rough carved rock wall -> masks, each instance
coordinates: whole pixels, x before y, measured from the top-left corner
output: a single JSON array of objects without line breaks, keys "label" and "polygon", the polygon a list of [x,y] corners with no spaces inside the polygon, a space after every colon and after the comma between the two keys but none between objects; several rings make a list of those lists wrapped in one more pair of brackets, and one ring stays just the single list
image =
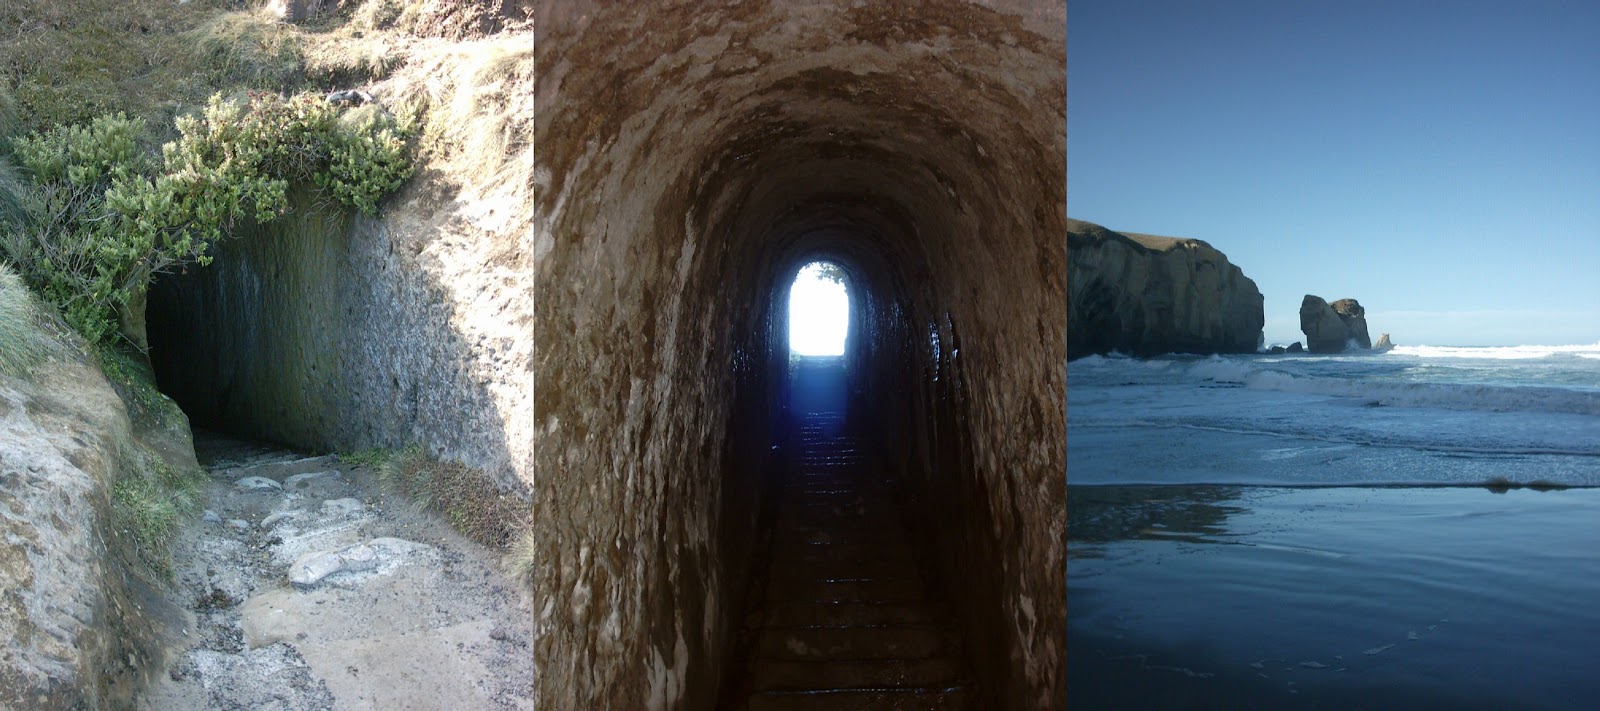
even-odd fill
[{"label": "rough carved rock wall", "polygon": [[966,617],[967,641],[993,708],[1055,707],[1064,702],[1065,86],[1065,10],[1055,2],[795,2],[548,3],[536,11],[538,65],[535,412],[538,657],[543,705],[552,708],[711,708],[748,575],[750,544],[770,477],[769,444],[778,422],[786,354],[782,289],[806,260],[825,257],[843,265],[854,288],[856,386],[891,472],[922,492],[924,528],[945,550],[944,572]]},{"label": "rough carved rock wall", "polygon": [[214,264],[157,282],[151,293],[148,320],[158,381],[200,425],[308,449],[345,451],[421,443],[435,455],[483,469],[508,486],[525,486],[532,476],[531,400],[532,300],[530,241],[532,35],[507,33],[432,54],[370,90],[388,105],[422,102],[432,119],[424,144],[431,147],[412,182],[372,220],[317,207],[309,194],[302,194],[293,213],[216,246]]},{"label": "rough carved rock wall", "polygon": [[1069,314],[1068,347],[1071,357],[1116,351],[1136,355],[1168,353],[1235,353],[1256,352],[1264,323],[1263,298],[1255,284],[1221,252],[1201,240],[1118,233],[1090,223],[1070,219],[1068,254]]}]

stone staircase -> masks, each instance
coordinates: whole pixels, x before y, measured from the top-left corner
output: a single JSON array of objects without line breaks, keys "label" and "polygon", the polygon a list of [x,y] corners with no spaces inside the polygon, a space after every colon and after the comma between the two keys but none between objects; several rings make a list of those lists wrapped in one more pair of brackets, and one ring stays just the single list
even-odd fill
[{"label": "stone staircase", "polygon": [[803,412],[797,465],[790,470],[779,507],[763,599],[747,620],[750,648],[749,669],[732,707],[749,711],[885,709],[966,709],[978,706],[949,605],[937,590],[902,518],[903,500],[889,483],[874,477],[857,438],[845,433],[838,411]]}]

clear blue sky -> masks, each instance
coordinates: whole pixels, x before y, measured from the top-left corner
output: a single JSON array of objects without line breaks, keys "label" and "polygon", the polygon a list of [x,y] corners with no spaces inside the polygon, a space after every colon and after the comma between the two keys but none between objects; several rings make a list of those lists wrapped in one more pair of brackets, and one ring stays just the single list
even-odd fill
[{"label": "clear blue sky", "polygon": [[1413,345],[1593,344],[1600,341],[1600,2],[1409,0],[1180,1],[1070,0],[1068,11],[1068,214],[1115,230],[1200,238],[1212,243],[1256,281],[1265,297],[1267,342],[1301,341],[1297,309],[1304,294],[1357,299],[1366,307],[1373,337],[1388,331],[1397,343]]}]

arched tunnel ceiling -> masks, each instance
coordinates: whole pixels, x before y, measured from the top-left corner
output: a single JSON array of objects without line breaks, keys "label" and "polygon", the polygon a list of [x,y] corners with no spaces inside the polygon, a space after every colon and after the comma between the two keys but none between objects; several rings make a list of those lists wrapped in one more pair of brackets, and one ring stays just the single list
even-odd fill
[{"label": "arched tunnel ceiling", "polygon": [[994,661],[980,671],[1000,707],[1034,707],[1061,683],[1064,577],[1065,19],[1060,2],[930,0],[926,2],[661,2],[648,3],[548,2],[538,10],[536,154],[536,460],[540,537],[547,542],[535,590],[554,609],[539,642],[547,704],[646,707],[659,690],[667,705],[711,706],[738,603],[759,492],[751,467],[766,451],[765,428],[776,369],[780,291],[803,262],[825,257],[848,269],[855,316],[869,316],[859,347],[879,360],[865,370],[903,406],[894,435],[910,479],[947,503],[954,565],[976,572],[957,596],[978,611],[973,648]]}]

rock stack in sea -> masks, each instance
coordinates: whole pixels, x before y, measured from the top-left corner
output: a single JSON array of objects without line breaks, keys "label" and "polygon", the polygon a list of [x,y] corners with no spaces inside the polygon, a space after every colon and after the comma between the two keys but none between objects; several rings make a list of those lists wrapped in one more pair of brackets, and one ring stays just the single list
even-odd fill
[{"label": "rock stack in sea", "polygon": [[1115,232],[1088,222],[1068,219],[1068,358],[1113,351],[1136,355],[1168,353],[1253,353],[1258,349],[1264,324],[1263,297],[1255,284],[1221,252],[1202,240]]},{"label": "rock stack in sea", "polygon": [[1311,353],[1337,353],[1351,348],[1370,349],[1372,344],[1367,327],[1364,308],[1354,299],[1341,299],[1330,304],[1320,297],[1308,294],[1304,297],[1300,310],[1301,331],[1307,336],[1306,346]]}]

